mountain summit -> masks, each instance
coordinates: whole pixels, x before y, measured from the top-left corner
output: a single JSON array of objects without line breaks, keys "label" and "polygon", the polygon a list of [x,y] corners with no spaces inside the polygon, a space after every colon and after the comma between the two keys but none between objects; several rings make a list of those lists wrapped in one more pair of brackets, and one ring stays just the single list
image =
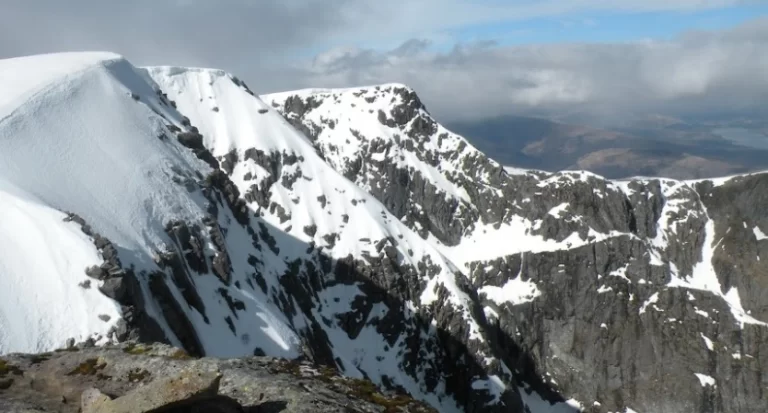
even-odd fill
[{"label": "mountain summit", "polygon": [[136,68],[119,55],[97,53],[73,53],[0,60],[0,245],[0,353],[48,351],[75,342],[105,344],[130,340],[172,343],[194,356],[299,358],[419,399],[444,412],[759,412],[764,408],[768,289],[768,217],[768,175],[757,174],[702,181],[647,179],[613,181],[582,171],[551,173],[503,167],[434,120],[413,90],[399,83],[340,90],[316,89],[257,96],[238,77],[213,69],[165,67]]}]

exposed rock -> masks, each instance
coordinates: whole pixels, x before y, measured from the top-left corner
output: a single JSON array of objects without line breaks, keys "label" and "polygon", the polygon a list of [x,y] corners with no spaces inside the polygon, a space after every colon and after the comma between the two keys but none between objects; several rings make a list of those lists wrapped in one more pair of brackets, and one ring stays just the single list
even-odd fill
[{"label": "exposed rock", "polygon": [[191,132],[182,132],[177,135],[179,142],[183,145],[188,147],[192,149],[205,149],[203,142],[203,137],[199,133]]},{"label": "exposed rock", "polygon": [[85,272],[88,276],[97,280],[101,280],[103,279],[108,275],[106,270],[105,269],[98,266],[92,266],[87,268],[86,268]]},{"label": "exposed rock", "polygon": [[[63,413],[143,413],[157,412],[176,413],[196,411],[227,413],[279,411],[287,413],[334,412],[436,412],[429,407],[407,396],[379,390],[370,381],[340,377],[332,370],[305,363],[266,357],[251,357],[236,359],[191,358],[180,350],[160,344],[144,345],[125,343],[119,346],[85,349],[77,351],[49,353],[45,357],[16,354],[5,357],[23,373],[4,389],[0,389],[0,411],[11,413],[35,411],[55,411]],[[142,372],[146,379],[139,381],[127,379],[133,372]],[[70,375],[65,374],[84,366],[99,366],[82,370],[84,374]]]},{"label": "exposed rock", "polygon": [[107,400],[97,395],[95,402],[89,405],[89,411],[96,413],[148,413],[160,408],[171,409],[191,408],[194,404],[214,397],[218,392],[221,374],[215,372],[185,371],[175,376],[161,379],[156,379],[143,386],[137,388],[113,400]]},{"label": "exposed rock", "polygon": [[238,161],[238,154],[236,150],[232,150],[223,157],[220,161],[221,168],[228,174],[226,175],[232,175],[235,165]]},{"label": "exposed rock", "polygon": [[317,226],[314,224],[311,225],[307,226],[306,225],[303,229],[304,233],[313,238],[317,231]]},{"label": "exposed rock", "polygon": [[179,304],[175,299],[165,282],[163,274],[151,274],[149,281],[149,289],[159,305],[164,317],[180,342],[184,345],[184,349],[194,355],[204,355],[203,349],[200,343],[195,330],[192,324]]},{"label": "exposed rock", "polygon": [[104,411],[109,406],[111,401],[110,397],[105,395],[95,388],[88,388],[81,393],[81,413],[96,413]]},{"label": "exposed rock", "polygon": [[111,298],[120,303],[127,302],[129,290],[127,286],[123,281],[123,277],[114,277],[108,279],[104,281],[103,285],[99,287],[99,291],[100,291],[105,295]]}]

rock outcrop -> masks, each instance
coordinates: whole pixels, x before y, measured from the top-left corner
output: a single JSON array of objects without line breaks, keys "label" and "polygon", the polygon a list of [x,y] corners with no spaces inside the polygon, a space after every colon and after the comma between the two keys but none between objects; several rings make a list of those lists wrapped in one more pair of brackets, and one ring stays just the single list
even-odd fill
[{"label": "rock outcrop", "polygon": [[7,413],[45,412],[76,413],[174,413],[203,412],[217,413],[318,412],[409,412],[429,413],[435,410],[407,395],[382,392],[368,380],[341,377],[333,370],[309,363],[264,357],[234,359],[192,358],[183,350],[160,344],[139,344],[127,342],[120,345],[95,348],[76,347],[43,354],[10,354],[0,358],[0,375],[4,383],[0,388],[0,411]]}]

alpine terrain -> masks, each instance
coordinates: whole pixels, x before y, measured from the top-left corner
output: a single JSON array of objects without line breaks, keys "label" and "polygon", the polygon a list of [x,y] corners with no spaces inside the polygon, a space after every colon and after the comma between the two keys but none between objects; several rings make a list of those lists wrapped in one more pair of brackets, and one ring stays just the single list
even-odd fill
[{"label": "alpine terrain", "polygon": [[[108,346],[100,356],[116,361],[124,342],[167,343],[195,357],[298,360],[355,379],[368,379],[384,391],[408,395],[442,412],[565,412],[677,413],[764,412],[768,399],[768,175],[756,174],[693,182],[651,178],[612,181],[584,171],[549,173],[502,166],[433,119],[414,91],[400,84],[333,90],[317,89],[257,96],[239,78],[219,70],[171,67],[137,68],[121,56],[105,53],[68,53],[0,60],[0,317],[0,353],[38,353],[66,347]],[[29,382],[0,379],[0,401],[29,390]],[[398,411],[394,404],[321,411]],[[23,365],[17,355],[0,364],[0,376],[7,376],[3,366]],[[227,377],[244,377],[230,371],[222,383],[228,395],[236,394]],[[65,355],[61,364],[83,362],[74,355]],[[280,403],[280,390],[265,395]],[[108,363],[110,375],[123,370]]]}]

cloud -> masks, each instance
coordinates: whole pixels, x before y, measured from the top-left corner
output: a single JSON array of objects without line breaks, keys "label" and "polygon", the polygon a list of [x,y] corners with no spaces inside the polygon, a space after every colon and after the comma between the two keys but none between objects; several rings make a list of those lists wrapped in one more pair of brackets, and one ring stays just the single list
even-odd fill
[{"label": "cloud", "polygon": [[571,13],[598,11],[625,13],[649,11],[680,11],[718,8],[748,2],[741,0],[625,0],[614,2],[599,0],[337,0],[109,0],[26,0],[4,2],[0,18],[0,57],[60,50],[105,49],[119,51],[139,61],[178,60],[210,64],[255,61],[254,52],[274,55],[315,48],[330,48],[337,45],[371,46],[384,43],[399,44],[411,38],[433,38],[451,30],[469,26],[564,15]]},{"label": "cloud", "polygon": [[[601,111],[608,115],[629,111],[665,111],[679,114],[736,109],[745,110],[763,107],[768,92],[768,19],[758,19],[730,30],[686,33],[672,40],[609,44],[565,44],[530,46],[500,47],[491,43],[461,44],[444,53],[430,52],[418,42],[411,41],[388,52],[354,49],[340,55],[324,54],[305,69],[305,85],[332,87],[390,82],[401,82],[413,86],[434,113],[443,118],[458,119],[537,111],[554,113],[568,110]],[[403,55],[402,49],[413,50]]]},{"label": "cloud", "polygon": [[331,0],[28,0],[4,2],[0,16],[0,58],[46,52],[80,50],[108,50],[124,54],[136,65],[162,64],[217,67],[236,73],[260,93],[314,86],[349,86],[395,81],[411,84],[437,115],[450,118],[475,117],[519,111],[585,108],[596,110],[660,106],[698,108],[714,105],[752,105],[765,96],[767,20],[758,20],[730,31],[688,33],[668,42],[501,47],[493,42],[457,43],[452,31],[478,25],[551,17],[590,24],[577,13],[599,12],[628,14],[651,11],[689,11],[727,7],[747,2],[736,0],[624,0],[611,3],[601,0]]},{"label": "cloud", "polygon": [[[358,0],[345,6],[343,11],[345,28],[328,38],[346,44],[363,40],[378,45],[400,43],[410,38],[443,38],[452,31],[472,26],[517,22],[550,17],[562,17],[582,13],[596,13],[631,14],[653,12],[687,12],[718,9],[754,3],[750,0],[624,0],[616,1],[594,0],[390,0],[386,1],[372,0]],[[582,23],[589,25],[589,19],[582,19]]]},{"label": "cloud", "polygon": [[282,76],[284,62],[293,60],[307,46],[313,45],[316,39],[331,34],[344,27],[343,16],[337,12],[354,0],[282,0],[278,1],[212,0],[68,0],[25,0],[3,2],[0,18],[0,58],[58,51],[107,50],[124,54],[135,64],[152,65],[166,64],[177,65],[217,67],[249,75],[256,79],[266,75],[288,87],[290,81]]}]

